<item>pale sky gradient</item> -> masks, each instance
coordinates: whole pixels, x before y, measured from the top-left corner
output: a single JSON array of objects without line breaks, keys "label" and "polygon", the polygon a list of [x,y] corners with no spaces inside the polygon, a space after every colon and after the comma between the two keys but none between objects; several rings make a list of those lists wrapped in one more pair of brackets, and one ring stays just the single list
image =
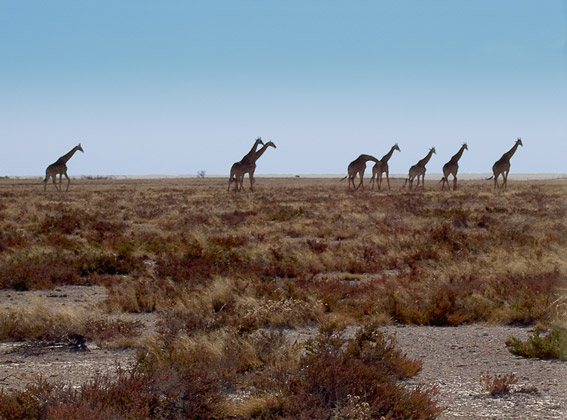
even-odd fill
[{"label": "pale sky gradient", "polygon": [[428,164],[428,173],[438,172],[465,140],[469,146],[460,163],[461,172],[489,173],[493,163],[521,137],[524,144],[512,159],[512,173],[567,173],[567,0],[427,0],[318,1],[312,0],[199,1],[93,0],[0,0],[0,175],[17,176],[43,175],[46,167],[81,141],[85,154],[77,154],[69,163],[69,175],[148,174],[228,174],[231,164],[246,154],[257,136],[276,142],[277,150],[269,149],[258,162],[257,174],[346,173],[346,166],[362,152],[381,158],[396,141],[402,150],[390,160],[391,173],[404,173],[435,145],[437,152]]}]

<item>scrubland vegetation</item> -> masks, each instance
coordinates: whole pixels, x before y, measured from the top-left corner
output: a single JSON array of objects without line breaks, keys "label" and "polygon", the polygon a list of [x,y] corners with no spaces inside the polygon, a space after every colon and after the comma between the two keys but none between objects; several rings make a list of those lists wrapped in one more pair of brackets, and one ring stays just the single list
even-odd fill
[{"label": "scrubland vegetation", "polygon": [[[491,183],[462,182],[458,191],[442,192],[431,184],[426,192],[400,191],[400,182],[394,182],[392,191],[350,191],[334,180],[260,180],[255,193],[226,193],[226,180],[200,179],[188,180],[130,181],[94,180],[75,182],[70,193],[42,192],[38,183],[5,180],[0,183],[0,287],[21,290],[53,288],[59,285],[103,285],[110,291],[102,312],[158,312],[158,334],[139,342],[131,339],[138,325],[72,314],[52,314],[49,322],[12,313],[1,314],[0,339],[54,339],[78,333],[104,344],[116,339],[141,348],[135,370],[124,372],[115,380],[104,378],[74,390],[42,381],[26,391],[0,396],[5,401],[0,418],[250,418],[433,418],[440,412],[433,389],[406,389],[402,380],[419,372],[419,361],[410,360],[396,349],[395,339],[378,331],[377,325],[389,322],[451,326],[474,322],[563,326],[567,268],[566,182],[562,181],[511,182],[507,191],[493,191]],[[290,328],[317,327],[320,335],[305,343],[289,341]],[[363,326],[354,337],[347,337],[342,329],[349,324]]]}]

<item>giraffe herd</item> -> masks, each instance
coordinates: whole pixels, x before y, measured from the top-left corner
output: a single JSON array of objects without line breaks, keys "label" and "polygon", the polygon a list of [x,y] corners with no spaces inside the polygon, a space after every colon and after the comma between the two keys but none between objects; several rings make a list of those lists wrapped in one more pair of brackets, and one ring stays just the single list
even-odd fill
[{"label": "giraffe herd", "polygon": [[[340,180],[348,179],[348,188],[353,190],[364,189],[363,180],[367,162],[371,161],[375,162],[372,171],[372,176],[370,183],[373,190],[375,186],[380,190],[382,182],[382,176],[385,172],[388,188],[390,190],[389,171],[388,162],[395,150],[401,151],[397,143],[380,160],[368,154],[362,154],[348,165],[347,175]],[[235,182],[234,191],[237,192],[245,190],[243,185],[245,174],[249,175],[250,191],[254,190],[256,162],[261,157],[268,147],[277,148],[271,140],[265,144],[259,136],[255,141],[250,151],[239,161],[235,163],[231,167],[227,192],[230,191],[231,183]],[[47,188],[47,183],[51,177],[56,190],[62,191],[62,176],[66,176],[67,182],[66,192],[68,191],[71,181],[67,173],[67,168],[66,164],[77,151],[85,152],[80,143],[66,154],[62,156],[55,162],[47,167],[44,181],[44,192]],[[494,163],[492,168],[493,174],[489,179],[494,179],[494,188],[507,189],[507,181],[510,168],[510,160],[519,146],[523,146],[521,138],[518,138],[513,147]],[[410,168],[403,187],[409,183],[409,189],[413,189],[413,181],[416,180],[415,190],[419,188],[421,179],[421,189],[425,188],[424,178],[427,164],[436,150],[433,146],[426,156]],[[453,189],[457,189],[457,181],[458,163],[464,151],[468,149],[467,143],[463,143],[459,150],[443,167],[442,190],[451,188],[448,180],[449,175],[453,175]],[[360,180],[358,185],[354,185],[357,175]],[[502,184],[498,184],[498,177],[502,175]],[[56,178],[59,174],[59,186],[57,186]]]}]

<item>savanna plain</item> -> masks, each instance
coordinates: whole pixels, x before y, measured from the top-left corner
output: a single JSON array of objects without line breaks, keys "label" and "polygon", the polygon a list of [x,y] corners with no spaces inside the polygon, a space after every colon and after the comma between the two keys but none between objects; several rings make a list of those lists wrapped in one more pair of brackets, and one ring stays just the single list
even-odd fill
[{"label": "savanna plain", "polygon": [[[43,191],[43,184],[35,180],[0,180],[0,398],[0,419],[247,419],[443,419],[452,408],[434,381],[416,381],[425,371],[421,357],[435,351],[427,339],[437,330],[452,332],[484,327],[476,342],[482,354],[483,341],[491,340],[490,326],[522,328],[522,340],[497,338],[504,352],[545,364],[544,359],[567,359],[567,180],[510,181],[507,190],[494,190],[492,181],[461,181],[456,191],[441,191],[440,184],[428,180],[425,191],[407,191],[401,179],[392,179],[392,189],[349,191],[338,179],[258,178],[255,192],[226,192],[226,178],[144,180],[73,180],[69,192]],[[531,382],[516,387],[522,373],[487,371],[473,379],[483,388],[480,404],[517,392],[537,398],[544,391]],[[413,340],[400,343],[394,331],[399,327],[416,332]],[[88,359],[100,354],[97,369],[89,370]],[[64,359],[64,372],[49,370]],[[560,360],[550,370],[564,369]],[[439,373],[446,363],[439,359]]]}]

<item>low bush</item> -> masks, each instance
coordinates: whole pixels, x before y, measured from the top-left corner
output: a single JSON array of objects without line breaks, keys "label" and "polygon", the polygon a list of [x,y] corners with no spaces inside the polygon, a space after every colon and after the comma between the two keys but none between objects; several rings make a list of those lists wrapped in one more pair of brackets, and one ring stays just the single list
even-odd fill
[{"label": "low bush", "polygon": [[66,342],[74,336],[78,334],[89,340],[93,340],[101,347],[111,341],[121,338],[126,338],[136,336],[141,325],[139,322],[112,319],[79,310],[73,310],[65,308],[50,308],[39,302],[33,302],[22,308],[0,311],[0,340],[32,341],[33,340],[55,342]]},{"label": "low bush", "polygon": [[562,328],[554,328],[543,337],[538,330],[530,337],[526,341],[522,341],[516,338],[510,338],[507,343],[509,351],[513,354],[524,357],[531,358],[567,360],[567,330]]},{"label": "low bush", "polygon": [[287,401],[285,409],[289,417],[302,418],[329,418],[337,407],[345,407],[352,403],[352,395],[360,396],[357,404],[368,403],[368,411],[372,417],[389,416],[393,418],[416,419],[432,419],[442,410],[434,403],[435,389],[408,389],[397,383],[400,379],[414,376],[421,368],[420,362],[408,359],[396,346],[394,338],[381,332],[375,326],[369,326],[360,330],[352,340],[347,340],[333,328],[323,331],[320,336],[308,344],[306,353],[300,364],[300,374],[291,378],[284,390]]},{"label": "low bush", "polygon": [[510,393],[512,390],[512,385],[518,384],[518,379],[514,373],[504,374],[497,374],[492,376],[486,372],[481,372],[480,383],[483,389],[488,392],[492,396],[499,396]]},{"label": "low bush", "polygon": [[79,277],[78,266],[78,260],[73,254],[53,253],[49,253],[30,255],[23,253],[6,260],[0,264],[0,288],[9,288],[22,291],[36,289],[52,289],[58,284],[80,284],[85,282]]}]

